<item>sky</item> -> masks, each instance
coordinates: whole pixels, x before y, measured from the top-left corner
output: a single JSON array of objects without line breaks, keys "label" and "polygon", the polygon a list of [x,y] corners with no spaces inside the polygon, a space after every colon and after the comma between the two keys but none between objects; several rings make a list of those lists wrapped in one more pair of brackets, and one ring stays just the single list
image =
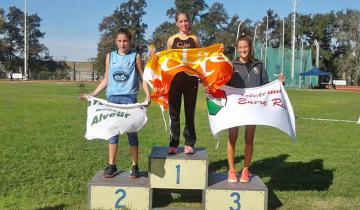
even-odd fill
[{"label": "sky", "polygon": [[[51,55],[57,60],[80,61],[85,61],[97,55],[97,45],[101,35],[98,29],[99,24],[105,16],[110,16],[119,6],[125,0],[27,0],[27,10],[29,14],[37,13],[40,18],[42,18],[40,30],[45,33],[45,37],[40,41],[47,46]],[[271,9],[282,17],[285,17],[292,12],[292,0],[205,0],[209,7],[215,2],[222,3],[230,16],[237,15],[242,19],[250,18],[253,21],[258,21],[265,15],[267,10]],[[347,8],[360,10],[360,0],[298,0],[297,9],[298,13],[305,14],[326,13],[332,11],[346,10]],[[152,34],[156,27],[165,21],[172,21],[166,15],[166,11],[175,5],[173,0],[147,0],[146,14],[143,18],[143,22],[147,24],[148,28],[146,34],[146,39],[151,38]],[[7,12],[10,6],[15,6],[24,11],[25,0],[1,0],[0,7]]]}]

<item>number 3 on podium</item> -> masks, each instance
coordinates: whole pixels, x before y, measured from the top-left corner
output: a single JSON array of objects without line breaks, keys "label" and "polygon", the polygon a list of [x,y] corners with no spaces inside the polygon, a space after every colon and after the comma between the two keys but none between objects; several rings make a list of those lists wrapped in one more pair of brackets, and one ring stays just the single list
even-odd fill
[{"label": "number 3 on podium", "polygon": [[236,208],[230,207],[229,206],[229,210],[240,210],[241,205],[240,204],[240,194],[238,192],[234,192],[229,196],[234,197],[234,201],[233,201],[237,206]]}]

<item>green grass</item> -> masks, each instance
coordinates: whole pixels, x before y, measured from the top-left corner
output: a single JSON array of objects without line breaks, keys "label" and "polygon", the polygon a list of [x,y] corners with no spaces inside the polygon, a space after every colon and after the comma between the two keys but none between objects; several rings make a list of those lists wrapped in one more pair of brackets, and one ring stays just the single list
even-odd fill
[{"label": "green grass", "polygon": [[[86,103],[77,99],[80,90],[77,83],[64,83],[0,82],[0,209],[86,209],[87,195],[87,184],[94,174],[106,165],[107,157],[107,141],[85,141]],[[259,126],[256,133],[254,154],[251,169],[253,173],[258,174],[269,188],[269,209],[360,209],[360,180],[359,175],[360,161],[360,124],[352,123],[302,120],[301,117],[327,118],[357,121],[360,114],[360,93],[329,91],[309,91],[289,90],[288,93],[297,117],[296,125],[298,140],[298,144],[292,144],[288,136],[274,128]],[[215,149],[216,141],[210,133],[203,91],[199,90],[196,121],[198,139],[197,146],[207,148],[210,160],[210,171],[227,172],[226,151],[226,133],[222,134],[219,148]],[[147,170],[148,156],[152,146],[167,146],[168,134],[164,129],[160,109],[153,103],[148,111],[149,120],[145,128],[139,133],[140,145],[140,170]],[[118,164],[120,169],[128,169],[130,164],[127,141],[122,138],[118,153]],[[243,129],[241,129],[237,146],[236,166],[239,171],[242,165]],[[86,84],[87,90],[92,90],[96,84]]]}]

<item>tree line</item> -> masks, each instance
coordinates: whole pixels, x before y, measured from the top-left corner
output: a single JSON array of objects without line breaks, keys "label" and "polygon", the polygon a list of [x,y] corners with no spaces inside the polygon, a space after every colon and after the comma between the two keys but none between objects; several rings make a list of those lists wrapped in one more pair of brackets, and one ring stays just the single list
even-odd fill
[{"label": "tree line", "polygon": [[[223,43],[225,47],[225,54],[231,59],[233,59],[235,49],[234,46],[237,32],[237,28],[241,20],[238,15],[230,16],[222,3],[216,2],[210,5],[206,4],[205,0],[192,1],[174,0],[174,6],[167,10],[167,16],[174,20],[161,23],[154,31],[150,40],[145,40],[145,32],[148,26],[141,20],[145,14],[146,0],[130,0],[123,3],[109,16],[104,18],[99,25],[99,29],[101,33],[101,38],[98,45],[97,66],[98,70],[103,69],[106,52],[114,48],[112,40],[115,32],[122,27],[127,27],[135,36],[135,42],[133,49],[141,53],[146,51],[147,44],[154,44],[158,50],[166,49],[166,43],[168,38],[177,32],[174,19],[177,11],[185,11],[190,15],[192,23],[192,30],[199,38],[202,46],[207,46],[219,42]],[[299,49],[302,41],[305,49],[312,49],[314,62],[315,66],[315,48],[314,43],[316,39],[320,46],[320,62],[319,67],[324,70],[331,72],[335,78],[347,79],[347,83],[353,85],[360,85],[360,11],[356,10],[348,9],[344,11],[333,11],[323,14],[296,14],[296,47]],[[283,21],[277,13],[269,9],[262,19],[258,22],[248,19],[243,20],[240,28],[240,32],[253,37],[257,25],[256,37],[257,43],[265,43],[265,36],[268,35],[268,45],[276,48],[281,46],[282,40]],[[284,17],[285,32],[284,45],[287,48],[291,48],[291,39],[293,14],[289,13],[288,17]],[[268,30],[266,31],[267,17],[268,19]]]},{"label": "tree line", "polygon": [[[165,49],[168,37],[176,33],[175,16],[177,11],[185,11],[190,15],[192,23],[192,30],[199,38],[202,46],[207,46],[219,42],[223,43],[225,47],[225,54],[232,60],[235,52],[234,45],[238,26],[241,20],[238,15],[230,16],[222,3],[216,2],[210,5],[203,0],[194,1],[174,0],[174,5],[167,10],[167,16],[173,21],[164,21],[154,31],[150,39],[144,38],[148,26],[143,20],[147,4],[145,0],[129,0],[124,2],[109,15],[103,18],[99,25],[100,39],[98,45],[98,52],[95,61],[95,68],[100,72],[104,71],[106,53],[115,48],[113,38],[117,30],[124,27],[128,28],[133,35],[134,43],[132,48],[140,53],[146,53],[148,44],[153,44],[159,50]],[[315,48],[314,43],[316,39],[320,46],[320,68],[327,71],[331,72],[334,77],[344,79],[351,85],[360,85],[360,11],[348,9],[344,11],[333,11],[323,14],[296,14],[296,47],[300,49],[301,41],[306,49],[312,49],[313,59],[315,59]],[[0,62],[6,70],[19,70],[23,69],[24,43],[24,13],[16,7],[10,7],[7,13],[0,7]],[[41,70],[52,71],[65,65],[53,61],[46,46],[38,42],[46,34],[40,31],[41,18],[35,13],[28,16],[28,56],[29,68],[32,72]],[[270,8],[260,21],[256,21],[248,19],[243,20],[239,32],[254,37],[256,27],[256,43],[264,43],[267,34],[269,46],[276,48],[282,46],[283,19]],[[285,36],[284,43],[286,48],[291,48],[292,12],[284,18],[285,28]],[[268,31],[266,29],[267,17],[268,19]]]},{"label": "tree line", "polygon": [[[4,9],[0,8],[0,70],[10,71],[23,73],[24,65],[24,35],[25,37],[24,28],[24,12],[14,6],[13,6],[8,9],[7,14]],[[28,15],[27,16],[27,52],[28,68],[33,75],[41,71],[46,71],[65,70],[65,62],[55,62],[49,54],[49,50],[44,44],[40,43],[40,39],[44,37],[45,33],[40,30],[41,23],[41,19],[37,13]]]}]

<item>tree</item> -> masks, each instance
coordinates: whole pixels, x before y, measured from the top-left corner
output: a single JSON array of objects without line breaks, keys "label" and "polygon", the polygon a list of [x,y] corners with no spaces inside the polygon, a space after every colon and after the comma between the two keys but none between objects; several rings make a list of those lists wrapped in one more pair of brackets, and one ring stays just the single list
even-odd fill
[{"label": "tree", "polygon": [[348,84],[353,85],[360,85],[360,22],[360,12],[353,10],[348,10],[344,13],[343,11],[337,13],[336,15],[335,36],[337,41],[336,43],[335,54],[339,56],[336,61],[338,69],[338,77],[342,78],[347,80]]},{"label": "tree", "polygon": [[168,10],[167,9],[167,14],[169,17],[174,19],[177,12],[187,12],[189,15],[192,22],[192,24],[194,24],[199,21],[198,17],[199,18],[202,12],[203,11],[208,8],[207,3],[206,5],[205,0],[189,1],[179,0],[175,0],[175,7],[173,7]]},{"label": "tree", "polygon": [[[224,51],[226,55],[231,56],[234,52],[234,46],[237,27],[240,21],[237,15],[231,18],[230,23],[228,14],[221,3],[213,3],[210,8],[206,5],[205,1],[189,1],[175,0],[175,6],[171,8],[167,11],[167,14],[170,18],[174,18],[177,12],[186,11],[192,20],[192,32],[199,36],[201,46],[208,46],[217,42],[223,43],[225,48]],[[166,42],[169,37],[177,32],[177,28],[173,22],[166,21],[154,30],[150,43],[154,43],[158,50],[166,49]],[[252,34],[251,20],[247,19],[241,28],[243,32]]]},{"label": "tree", "polygon": [[[258,37],[258,41],[261,43],[265,43],[266,34],[268,37],[268,45],[274,47],[279,47],[282,40],[282,24],[277,13],[270,9],[268,9],[265,16],[262,18],[262,22],[259,26],[257,30]],[[267,21],[268,23],[268,31],[266,31],[267,29]]]},{"label": "tree", "polygon": [[[28,16],[27,21],[27,55],[29,68],[32,73],[36,73],[38,69],[39,65],[38,61],[43,59],[48,55],[48,51],[47,47],[43,44],[40,43],[40,38],[44,37],[45,33],[40,31],[40,25],[41,19],[37,14],[33,14]],[[20,45],[23,50],[24,48],[23,43],[23,41],[21,45]]]},{"label": "tree", "polygon": [[1,7],[0,10],[0,33],[1,35],[4,31],[5,16],[4,18],[4,16],[5,12]]},{"label": "tree", "polygon": [[334,29],[335,29],[334,25],[336,21],[335,14],[332,12],[325,14],[319,14],[313,15],[312,20],[313,18],[313,24],[312,31],[307,35],[311,38],[310,39],[309,41],[312,46],[316,38],[320,46],[320,60],[319,67],[323,69],[327,69],[332,70],[336,68],[334,65],[334,59],[335,59],[332,45],[334,37]]},{"label": "tree", "polygon": [[199,38],[201,42],[204,46],[208,46],[218,41],[220,34],[222,34],[228,23],[227,22],[229,18],[228,14],[221,3],[213,3],[206,14],[201,15],[201,19],[199,25],[197,25]]},{"label": "tree", "polygon": [[204,0],[195,1],[191,1],[175,0],[174,7],[171,7],[167,12],[168,17],[174,20],[173,22],[166,21],[157,27],[154,31],[150,40],[150,43],[155,45],[156,49],[161,50],[166,49],[166,45],[168,38],[178,32],[178,30],[175,24],[175,17],[177,12],[186,12],[189,14],[192,24],[192,33],[196,33],[198,29],[197,25],[199,21],[201,15],[204,10],[208,8],[208,7]]},{"label": "tree", "polygon": [[[236,45],[236,40],[237,30],[241,20],[240,21],[239,17],[236,15],[231,18],[229,22],[222,30],[218,35],[216,42],[223,43],[224,45],[224,54],[231,59],[235,59],[234,57],[234,53],[236,49],[235,47]],[[247,19],[243,20],[241,25],[239,29],[239,36],[243,34],[248,36],[253,37],[254,29],[252,25],[252,21],[250,19]]]},{"label": "tree", "polygon": [[[218,37],[218,40],[219,42],[224,44],[224,54],[228,56],[229,58],[233,58],[233,57],[235,50],[235,44],[236,40],[237,28],[240,22],[240,20],[238,16],[236,15],[232,17],[227,25],[223,30],[223,33],[220,33]],[[240,28],[243,29],[243,28],[244,27]]]},{"label": "tree", "polygon": [[[296,14],[296,48],[300,48],[302,41],[305,48],[310,46],[315,54],[314,40],[318,40],[320,47],[320,68],[325,69],[342,78],[346,79],[349,84],[360,84],[360,11],[356,10],[346,10],[346,12],[341,11],[336,13],[332,12],[321,14]],[[185,11],[189,13],[193,22],[193,33],[197,34],[203,47],[208,46],[217,42],[223,43],[225,48],[224,52],[228,57],[232,58],[234,54],[237,29],[240,21],[238,16],[234,16],[229,19],[228,14],[221,3],[213,3],[210,8],[202,1],[191,1],[175,0],[175,6],[169,9],[167,13],[170,18],[174,17],[177,11]],[[265,43],[266,20],[268,15],[269,27],[267,32],[268,40],[268,45],[274,47],[280,47],[282,43],[283,24],[277,13],[269,9],[258,26],[256,43]],[[153,36],[150,42],[154,43],[157,49],[164,49],[169,36],[176,33],[177,29],[172,22],[164,22],[154,31]],[[285,19],[285,47],[290,48],[292,43],[293,15],[291,12]],[[256,24],[254,26],[251,20],[245,19],[240,28],[240,34],[243,33],[253,37]],[[315,55],[313,61],[315,63]]]},{"label": "tree", "polygon": [[[2,32],[2,38],[0,41],[3,43],[0,48],[0,61],[4,64],[6,71],[20,71],[20,69],[23,69],[24,47],[24,13],[19,9],[15,7],[10,7],[7,16],[6,14],[6,19],[0,18],[0,35]],[[29,69],[35,72],[38,68],[38,60],[42,59],[48,55],[48,51],[44,44],[40,44],[40,39],[44,37],[44,33],[39,30],[40,26],[41,18],[37,14],[33,14],[27,16],[27,42],[28,44],[27,55],[29,63]],[[3,20],[3,28],[1,28],[1,20]]]},{"label": "tree", "polygon": [[177,29],[176,25],[167,21],[166,21],[157,27],[153,33],[152,38],[149,42],[154,45],[156,49],[166,49],[167,47],[167,41],[169,37],[176,33],[178,29]]},{"label": "tree", "polygon": [[133,36],[131,49],[140,53],[145,52],[147,45],[145,38],[145,31],[148,26],[142,22],[142,16],[146,14],[145,11],[146,4],[145,0],[130,0],[126,2],[121,4],[119,8],[117,8],[111,16],[105,17],[99,25],[99,30],[102,34],[98,46],[98,53],[97,57],[96,68],[101,71],[105,65],[105,60],[106,54],[110,51],[115,49],[114,38],[117,31],[121,28],[126,28],[130,31]]},{"label": "tree", "polygon": [[4,28],[4,39],[3,39],[5,44],[4,47],[4,60],[0,61],[4,64],[6,70],[9,71],[14,70],[18,70],[21,64],[20,54],[21,50],[21,43],[24,37],[21,33],[22,28],[21,28],[23,20],[23,15],[22,11],[15,7],[10,7],[9,10],[8,14],[6,15],[7,21],[5,21]]},{"label": "tree", "polygon": [[[5,43],[3,39],[4,35],[5,23],[5,15],[4,17],[5,12],[1,7],[0,9],[0,65],[2,65],[2,61],[6,60],[5,59]],[[2,70],[1,68],[0,70]]]}]

